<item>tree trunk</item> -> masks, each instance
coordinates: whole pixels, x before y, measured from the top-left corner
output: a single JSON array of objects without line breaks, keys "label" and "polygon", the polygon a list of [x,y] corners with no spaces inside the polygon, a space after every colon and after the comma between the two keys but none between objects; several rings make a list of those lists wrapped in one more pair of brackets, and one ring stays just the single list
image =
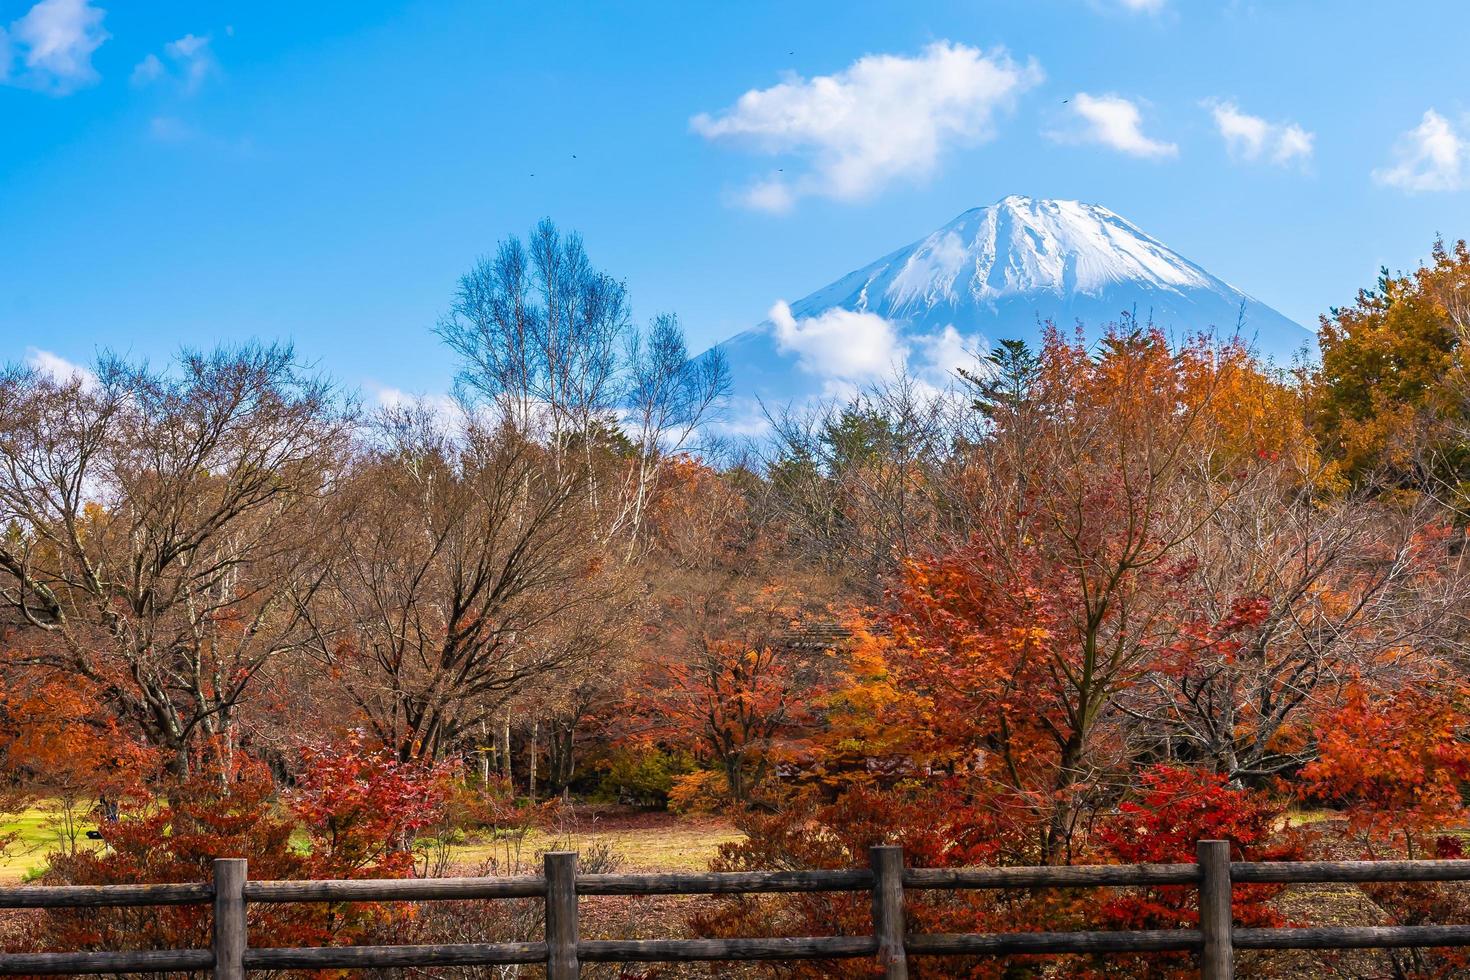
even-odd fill
[{"label": "tree trunk", "polygon": [[1067,796],[1070,790],[1080,779],[1084,740],[1080,733],[1073,733],[1063,746],[1056,783],[1056,797],[1043,848],[1043,861],[1047,864],[1056,863],[1063,854],[1069,851],[1070,835],[1069,826],[1073,805]]},{"label": "tree trunk", "polygon": [[537,761],[539,742],[539,721],[533,721],[528,748],[528,797],[533,804],[536,800]]},{"label": "tree trunk", "polygon": [[482,717],[479,725],[480,731],[479,745],[477,747],[480,760],[480,778],[482,791],[489,786],[491,769],[490,760],[492,749],[488,727]]},{"label": "tree trunk", "polygon": [[508,706],[503,715],[502,724],[499,734],[500,738],[498,755],[500,768],[500,775],[507,785],[511,785],[512,777],[511,750],[511,713]]},{"label": "tree trunk", "polygon": [[548,793],[560,792],[568,787],[575,774],[574,754],[575,748],[575,734],[577,722],[576,717],[551,719],[547,750],[546,785]]}]

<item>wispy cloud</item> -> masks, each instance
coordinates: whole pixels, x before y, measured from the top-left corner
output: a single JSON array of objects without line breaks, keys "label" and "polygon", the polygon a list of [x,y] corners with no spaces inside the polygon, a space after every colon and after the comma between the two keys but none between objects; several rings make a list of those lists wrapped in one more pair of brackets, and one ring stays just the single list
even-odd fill
[{"label": "wispy cloud", "polygon": [[25,364],[33,370],[49,376],[59,382],[68,383],[79,380],[84,388],[96,388],[98,380],[94,372],[83,366],[72,362],[52,352],[29,346],[26,351]]},{"label": "wispy cloud", "polygon": [[866,55],[836,74],[806,78],[794,75],[776,86],[745,92],[733,106],[717,114],[700,113],[691,119],[691,128],[706,139],[732,142],[768,155],[791,155],[806,165],[790,176],[780,169],[751,184],[738,198],[745,206],[768,211],[788,211],[801,197],[813,195],[848,201],[867,198],[897,179],[921,179],[937,170],[942,156],[951,147],[979,143],[993,137],[996,116],[1012,108],[1019,95],[1040,82],[1044,74],[1034,62],[1018,63],[1003,50],[987,51],[943,40],[930,45],[918,56]]},{"label": "wispy cloud", "polygon": [[216,69],[216,62],[214,58],[209,36],[200,37],[190,33],[165,45],[165,51],[174,62],[179,65],[183,75],[183,82],[188,90],[193,91]]},{"label": "wispy cloud", "polygon": [[1243,112],[1233,101],[1208,100],[1205,104],[1211,111],[1215,124],[1231,155],[1238,159],[1251,162],[1264,160],[1278,165],[1303,164],[1309,161],[1313,153],[1315,135],[1294,122],[1272,123],[1262,117]]},{"label": "wispy cloud", "polygon": [[1082,0],[1085,5],[1104,15],[1128,17],[1160,17],[1170,10],[1172,0]]},{"label": "wispy cloud", "polygon": [[1404,134],[1395,148],[1393,165],[1372,171],[1374,180],[1381,184],[1413,192],[1459,190],[1470,186],[1470,142],[1458,132],[1452,123],[1433,109],[1428,109],[1416,128]]},{"label": "wispy cloud", "polygon": [[111,35],[102,27],[105,11],[86,0],[41,0],[9,25],[8,30],[0,29],[0,82],[36,89],[62,95],[95,82],[99,78],[90,57]]},{"label": "wispy cloud", "polygon": [[1149,137],[1142,131],[1142,114],[1138,104],[1115,94],[1094,95],[1080,91],[1069,100],[1069,107],[1078,124],[1074,128],[1051,131],[1047,136],[1059,142],[1096,143],[1129,155],[1144,158],[1164,158],[1178,156],[1178,145]]},{"label": "wispy cloud", "polygon": [[130,77],[130,82],[135,85],[146,85],[160,78],[165,74],[166,70],[161,60],[154,53],[150,53],[135,66]]},{"label": "wispy cloud", "polygon": [[131,78],[133,84],[143,86],[168,78],[174,80],[186,94],[191,94],[199,89],[208,78],[218,71],[218,63],[214,55],[210,35],[199,36],[191,33],[166,44],[163,49],[164,57],[151,52],[135,66]]}]

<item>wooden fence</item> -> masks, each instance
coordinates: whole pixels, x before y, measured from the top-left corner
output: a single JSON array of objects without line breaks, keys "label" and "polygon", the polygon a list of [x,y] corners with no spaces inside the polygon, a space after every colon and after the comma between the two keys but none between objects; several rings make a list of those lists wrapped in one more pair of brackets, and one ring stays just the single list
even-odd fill
[{"label": "wooden fence", "polygon": [[[1198,953],[1202,978],[1232,978],[1234,949],[1341,949],[1470,945],[1470,925],[1398,927],[1235,928],[1230,920],[1232,883],[1470,881],[1470,861],[1312,862],[1231,862],[1228,841],[1200,841],[1196,864],[938,869],[905,869],[900,847],[873,847],[870,869],[710,874],[577,874],[575,852],[546,853],[543,876],[440,879],[320,881],[248,881],[244,859],[216,860],[213,883],[0,888],[0,908],[89,908],[213,903],[213,939],[211,949],[0,954],[0,974],[80,974],[210,970],[220,980],[241,980],[249,970],[545,964],[548,980],[573,980],[583,963],[837,959],[874,959],[887,980],[907,978],[907,959],[920,956],[1188,951]],[[544,942],[294,948],[249,947],[246,928],[247,903],[467,900],[541,897],[545,904]],[[789,893],[871,891],[873,930],[868,936],[655,940],[582,940],[578,928],[578,896]],[[905,930],[905,890],[1017,889],[1170,885],[1199,889],[1200,928],[1171,930],[965,934],[917,934]]]}]

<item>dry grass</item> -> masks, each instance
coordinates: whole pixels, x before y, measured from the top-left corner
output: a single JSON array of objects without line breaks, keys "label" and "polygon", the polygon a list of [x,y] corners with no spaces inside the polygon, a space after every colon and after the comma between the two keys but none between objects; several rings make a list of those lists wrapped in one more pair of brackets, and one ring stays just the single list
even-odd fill
[{"label": "dry grass", "polygon": [[[740,840],[742,835],[729,822],[718,818],[680,818],[667,814],[623,811],[613,808],[581,808],[562,829],[531,828],[522,836],[473,841],[454,847],[449,855],[450,869],[457,873],[471,873],[492,859],[501,867],[535,873],[539,853],[549,850],[572,850],[583,852],[604,846],[620,859],[620,868],[629,871],[705,871],[721,844]],[[0,883],[13,884],[42,867],[46,854],[58,846],[53,813],[45,803],[0,820],[0,836],[17,833],[17,839],[0,857]]]},{"label": "dry grass", "polygon": [[536,854],[550,850],[569,850],[585,853],[605,847],[617,857],[621,871],[705,871],[721,845],[742,839],[742,834],[727,821],[719,818],[681,818],[661,813],[638,813],[609,809],[582,809],[562,829],[531,828],[522,836],[504,836],[491,840],[473,841],[454,847],[449,858],[455,871],[471,871],[491,859],[503,867],[516,866],[533,873]]}]

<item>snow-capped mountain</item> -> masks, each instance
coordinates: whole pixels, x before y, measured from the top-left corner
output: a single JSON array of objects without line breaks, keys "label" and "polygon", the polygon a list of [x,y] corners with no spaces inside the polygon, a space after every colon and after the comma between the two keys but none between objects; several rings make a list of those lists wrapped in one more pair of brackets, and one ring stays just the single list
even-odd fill
[{"label": "snow-capped mountain", "polygon": [[1011,196],[991,206],[967,211],[936,231],[790,304],[776,303],[765,322],[724,342],[737,400],[758,398],[770,404],[841,392],[891,372],[895,364],[907,363],[911,374],[938,380],[1000,339],[1039,340],[1041,321],[1050,320],[1067,329],[1080,320],[1091,338],[1128,311],[1154,323],[1176,338],[1211,329],[1222,336],[1239,335],[1282,365],[1315,340],[1313,333],[1195,264],[1108,209],[1094,204]]}]

